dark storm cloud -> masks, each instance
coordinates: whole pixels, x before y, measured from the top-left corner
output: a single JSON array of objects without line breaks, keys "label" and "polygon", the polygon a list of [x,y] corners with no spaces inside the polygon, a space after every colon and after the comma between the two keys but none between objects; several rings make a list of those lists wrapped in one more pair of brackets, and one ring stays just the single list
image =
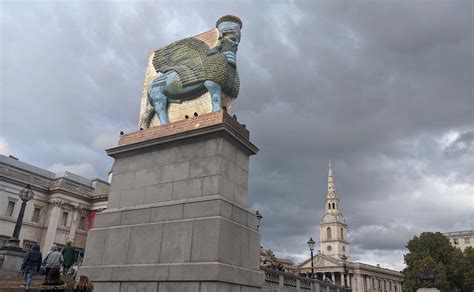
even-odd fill
[{"label": "dark storm cloud", "polygon": [[46,168],[58,163],[104,178],[112,162],[102,150],[114,144],[119,130],[132,131],[136,127],[147,53],[170,42],[208,30],[219,16],[228,13],[239,15],[244,23],[238,55],[242,88],[236,106],[239,120],[250,128],[252,141],[262,149],[251,161],[250,188],[251,208],[263,211],[262,244],[281,255],[302,259],[306,253],[306,242],[310,236],[319,239],[319,221],[323,212],[328,159],[333,161],[336,178],[336,186],[349,227],[354,258],[400,266],[402,260],[401,251],[409,238],[423,230],[446,230],[474,228],[472,197],[474,186],[472,145],[473,117],[473,61],[472,1],[323,1],[143,2],[27,3],[1,2],[1,119],[0,146],[26,161]]}]

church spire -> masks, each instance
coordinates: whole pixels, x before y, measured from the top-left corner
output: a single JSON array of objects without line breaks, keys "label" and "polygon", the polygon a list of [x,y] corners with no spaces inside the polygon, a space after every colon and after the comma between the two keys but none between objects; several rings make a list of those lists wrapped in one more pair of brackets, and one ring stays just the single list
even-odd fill
[{"label": "church spire", "polygon": [[327,197],[337,197],[334,180],[332,166],[331,161],[329,161],[328,174],[328,186]]}]

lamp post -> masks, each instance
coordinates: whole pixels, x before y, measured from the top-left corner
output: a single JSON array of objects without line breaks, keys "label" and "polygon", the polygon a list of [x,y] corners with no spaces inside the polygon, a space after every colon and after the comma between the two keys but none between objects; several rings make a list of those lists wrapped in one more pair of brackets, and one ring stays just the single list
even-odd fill
[{"label": "lamp post", "polygon": [[347,260],[348,258],[343,254],[341,258],[342,262],[343,262],[344,274],[344,286],[345,288],[349,287],[347,285]]},{"label": "lamp post", "polygon": [[315,241],[311,237],[308,241],[307,243],[310,250],[311,258],[311,277],[314,278],[314,270],[313,257],[313,253],[315,245]]},{"label": "lamp post", "polygon": [[257,210],[255,214],[257,219],[257,231],[259,231],[260,224],[263,217],[259,211]]},{"label": "lamp post", "polygon": [[19,239],[20,232],[26,207],[27,202],[33,198],[34,193],[29,183],[18,195],[22,201],[22,203],[18,217],[15,226],[12,237],[8,240],[8,244],[1,249],[4,249],[16,251],[20,251],[22,252],[23,250],[19,245],[20,240]]}]

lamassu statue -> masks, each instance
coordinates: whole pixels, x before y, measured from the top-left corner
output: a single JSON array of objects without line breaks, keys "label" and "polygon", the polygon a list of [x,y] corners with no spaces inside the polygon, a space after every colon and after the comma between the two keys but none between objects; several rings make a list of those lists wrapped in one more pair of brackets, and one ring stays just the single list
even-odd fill
[{"label": "lamassu statue", "polygon": [[221,93],[234,98],[238,95],[240,83],[237,68],[237,61],[236,54],[241,35],[242,22],[237,16],[227,15],[218,19],[216,26],[219,33],[219,37],[217,45],[211,49],[204,41],[192,37],[181,40],[161,49],[156,50],[153,57],[153,66],[158,75],[147,88],[147,96],[152,108],[146,112],[142,124],[142,128],[147,128],[155,112],[162,126],[169,123],[168,110],[168,103],[179,103],[196,98],[208,91],[211,98],[213,112],[222,110]]}]

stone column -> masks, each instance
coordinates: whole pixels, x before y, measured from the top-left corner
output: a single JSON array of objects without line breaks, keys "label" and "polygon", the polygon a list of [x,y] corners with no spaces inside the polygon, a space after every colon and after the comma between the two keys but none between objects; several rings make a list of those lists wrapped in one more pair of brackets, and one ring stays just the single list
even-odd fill
[{"label": "stone column", "polygon": [[58,199],[53,199],[49,201],[50,207],[48,219],[48,225],[43,240],[42,246],[41,246],[43,254],[47,254],[50,250],[55,240],[56,232],[61,213],[61,209],[64,204],[62,200]]},{"label": "stone column", "polygon": [[78,225],[78,216],[82,210],[82,208],[79,203],[74,203],[73,206],[74,207],[72,217],[70,231],[68,237],[70,239],[74,241]]},{"label": "stone column", "polygon": [[335,280],[336,280],[335,277],[335,273],[333,272],[331,272],[331,279],[334,284],[336,283]]},{"label": "stone column", "polygon": [[263,279],[259,264],[260,240],[255,213],[248,211],[248,168],[249,156],[256,154],[258,149],[250,142],[248,131],[233,118],[221,111],[135,132],[121,136],[118,146],[106,152],[115,159],[112,170],[113,174],[108,202],[108,209],[96,216],[94,228],[89,231],[86,246],[84,264],[79,272],[91,278],[97,291],[152,291],[169,292],[173,291],[194,292],[229,291],[260,292]]}]

